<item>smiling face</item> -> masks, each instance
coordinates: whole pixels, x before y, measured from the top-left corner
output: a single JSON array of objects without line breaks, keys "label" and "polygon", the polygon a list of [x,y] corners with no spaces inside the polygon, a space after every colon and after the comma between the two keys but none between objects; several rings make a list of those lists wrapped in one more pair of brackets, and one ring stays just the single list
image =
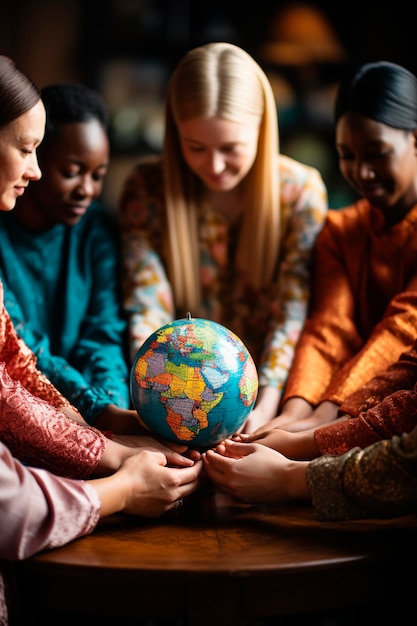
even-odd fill
[{"label": "smiling face", "polygon": [[22,201],[22,211],[18,202],[17,213],[19,218],[32,228],[39,230],[47,229],[59,223],[75,225],[85,213],[90,205],[101,193],[109,162],[109,143],[106,131],[95,118],[89,121],[69,123],[61,127],[57,135],[51,138],[47,145],[43,146],[40,155],[40,165],[42,169],[42,179],[31,187],[27,196]]},{"label": "smiling face", "polygon": [[207,118],[194,118],[178,123],[178,129],[183,157],[190,168],[211,191],[229,191],[236,188],[250,170],[255,160],[257,153],[259,129],[258,124],[240,124],[218,117]]},{"label": "smiling face", "polygon": [[339,119],[336,128],[336,146],[338,154],[340,171],[349,184],[363,197],[368,199],[372,204],[380,208],[391,221],[398,221],[417,203],[417,141],[415,132],[397,129],[359,114],[348,112]]},{"label": "smiling face", "polygon": [[34,107],[5,126],[0,128],[0,210],[8,211],[14,208],[18,197],[23,194],[30,181],[35,181],[41,178],[41,172],[38,165],[36,150],[43,138],[46,118],[44,106],[41,99]]}]

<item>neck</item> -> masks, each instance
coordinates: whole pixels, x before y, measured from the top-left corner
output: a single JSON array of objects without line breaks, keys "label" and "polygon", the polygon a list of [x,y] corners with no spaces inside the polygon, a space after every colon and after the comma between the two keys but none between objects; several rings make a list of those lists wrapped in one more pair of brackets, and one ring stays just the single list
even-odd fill
[{"label": "neck", "polygon": [[208,191],[205,195],[205,200],[210,206],[213,211],[221,216],[232,222],[238,219],[242,212],[243,195],[239,189],[234,189],[227,192],[216,192]]}]

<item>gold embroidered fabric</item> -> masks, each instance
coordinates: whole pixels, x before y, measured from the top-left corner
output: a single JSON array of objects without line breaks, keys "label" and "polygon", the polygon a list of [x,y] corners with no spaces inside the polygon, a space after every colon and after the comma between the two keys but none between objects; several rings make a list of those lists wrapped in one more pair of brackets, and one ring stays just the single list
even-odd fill
[{"label": "gold embroidered fabric", "polygon": [[307,470],[307,483],[312,499],[316,516],[322,520],[342,520],[371,517],[378,518],[393,517],[411,513],[417,513],[417,427],[409,434],[404,434],[400,437],[396,436],[389,440],[380,441],[362,450],[355,448],[341,456],[333,457],[326,455],[318,458],[309,463]]}]

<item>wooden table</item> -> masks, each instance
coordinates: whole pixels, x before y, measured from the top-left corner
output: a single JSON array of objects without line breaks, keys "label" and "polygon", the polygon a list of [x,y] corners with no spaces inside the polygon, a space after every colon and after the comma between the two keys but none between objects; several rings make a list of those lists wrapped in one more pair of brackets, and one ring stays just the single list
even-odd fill
[{"label": "wooden table", "polygon": [[15,565],[17,591],[22,612],[20,624],[46,624],[46,616],[59,612],[78,612],[99,616],[177,618],[186,626],[234,626],[255,618],[323,611],[373,602],[402,602],[409,591],[415,592],[414,576],[409,580],[408,569],[411,564],[414,572],[417,552],[417,521],[413,515],[388,521],[373,520],[338,523],[315,521],[310,506],[304,503],[268,508],[240,505],[219,494],[207,493],[191,498],[178,515],[168,515],[157,520],[141,520],[117,516],[103,520],[92,535]]}]

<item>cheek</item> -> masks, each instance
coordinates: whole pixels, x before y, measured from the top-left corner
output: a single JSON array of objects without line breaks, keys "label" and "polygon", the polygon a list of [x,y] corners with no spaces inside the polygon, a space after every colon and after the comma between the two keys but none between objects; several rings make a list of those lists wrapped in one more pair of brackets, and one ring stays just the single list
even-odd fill
[{"label": "cheek", "polygon": [[93,181],[94,196],[96,197],[100,195],[102,192],[104,183],[104,179],[100,179],[100,180],[96,181],[98,180]]},{"label": "cheek", "polygon": [[33,192],[39,202],[45,205],[50,204],[70,194],[72,189],[71,180],[60,178],[62,177],[46,174],[39,181],[33,185]]},{"label": "cheek", "polygon": [[51,172],[48,177],[45,177],[45,181],[47,178],[48,185],[51,189],[51,193],[57,196],[64,196],[72,192],[73,189],[77,187],[80,183],[78,177],[65,177],[58,172]]},{"label": "cheek", "polygon": [[[20,185],[24,177],[25,170],[18,166],[9,163],[6,167],[0,167],[0,210],[10,210],[14,208],[16,203],[17,197],[14,187],[18,184]],[[26,189],[24,193],[28,193]],[[31,180],[30,184],[32,184]]]},{"label": "cheek", "polygon": [[241,156],[238,163],[236,163],[240,165],[240,170],[242,174],[246,175],[252,167],[256,159],[257,153],[257,151],[256,146],[254,149]]},{"label": "cheek", "polygon": [[188,152],[190,151],[183,150],[182,154],[185,162],[190,169],[194,170],[198,169],[201,164],[203,160],[202,158],[202,154],[198,153]]},{"label": "cheek", "polygon": [[26,162],[20,159],[10,159],[2,169],[2,173],[1,177],[3,181],[3,184],[13,185],[17,182],[21,182],[25,175],[26,169],[27,169]]},{"label": "cheek", "polygon": [[339,160],[338,164],[339,166],[339,170],[341,174],[346,180],[350,180],[352,177],[352,165],[347,161],[343,160],[343,161]]},{"label": "cheek", "polygon": [[417,161],[414,152],[409,151],[410,153],[406,155],[397,163],[394,172],[394,168],[391,169],[391,176],[396,179],[401,186],[406,186],[413,185],[416,177],[417,165]]},{"label": "cheek", "polygon": [[0,194],[4,194],[11,186],[14,182],[15,182],[16,178],[11,176],[11,175],[7,169],[0,166]]}]

